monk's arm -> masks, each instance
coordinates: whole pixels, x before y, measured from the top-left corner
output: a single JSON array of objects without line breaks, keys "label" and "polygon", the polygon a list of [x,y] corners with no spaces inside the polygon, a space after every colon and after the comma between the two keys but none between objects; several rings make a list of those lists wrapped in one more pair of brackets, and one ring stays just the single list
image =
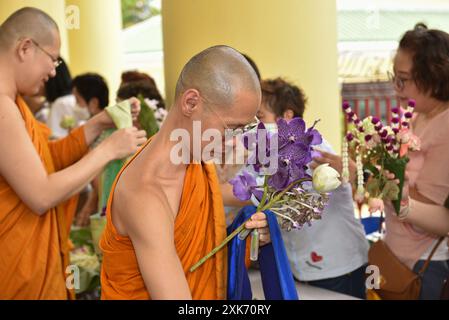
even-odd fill
[{"label": "monk's arm", "polygon": [[66,200],[78,192],[90,181],[96,176],[109,161],[127,156],[138,149],[137,145],[145,142],[145,138],[140,138],[135,132],[131,134],[131,129],[123,131],[119,130],[114,138],[109,138],[75,164],[61,171],[52,174],[48,174],[41,159],[26,130],[23,118],[12,100],[0,98],[0,149],[2,153],[0,160],[0,174],[28,207],[37,214],[42,214]]},{"label": "monk's arm", "polygon": [[54,165],[56,170],[61,170],[73,164],[78,161],[89,151],[88,146],[85,138],[84,127],[80,127],[72,131],[67,137],[57,140],[49,142],[49,147],[51,152]]},{"label": "monk's arm", "polygon": [[[88,151],[88,149],[104,130],[115,126],[110,116],[104,110],[87,121],[85,125],[72,131],[67,137],[49,142],[49,145],[53,160],[57,171],[65,168],[73,164],[84,156]],[[133,120],[137,120],[138,115],[140,112],[140,104],[139,100],[135,98],[131,98],[129,101],[131,105],[131,113]]]},{"label": "monk's arm", "polygon": [[[115,127],[115,126],[111,118],[106,111],[103,111],[89,119],[84,126],[84,130],[86,143],[89,147],[103,131],[108,128]],[[133,97],[128,100],[131,107],[131,114],[134,124],[136,124],[138,119],[139,114],[141,109],[140,102],[137,98]]]},{"label": "monk's arm", "polygon": [[87,121],[85,125],[83,126],[84,130],[85,138],[85,142],[87,146],[90,146],[104,130],[109,128],[114,127],[111,118],[107,115],[106,111],[102,111]]},{"label": "monk's arm", "polygon": [[432,234],[440,236],[444,236],[448,235],[449,231],[449,211],[447,208],[435,204],[431,204],[419,201],[412,198],[410,201],[410,210],[408,214],[404,220],[407,222],[419,227],[428,232]]},{"label": "monk's arm", "polygon": [[147,289],[152,299],[159,300],[183,300],[192,299],[190,291],[181,262],[176,252],[174,234],[174,218],[169,208],[168,204],[164,203],[163,197],[157,195],[157,190],[145,190],[140,189],[132,192],[128,192],[126,198],[122,199],[118,198],[120,217],[127,234],[131,238],[138,262],[141,273]]}]

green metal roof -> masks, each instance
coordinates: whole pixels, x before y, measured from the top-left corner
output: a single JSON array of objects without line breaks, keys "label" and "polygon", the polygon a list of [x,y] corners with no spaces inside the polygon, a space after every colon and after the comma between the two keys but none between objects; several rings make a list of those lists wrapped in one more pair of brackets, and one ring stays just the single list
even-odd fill
[{"label": "green metal roof", "polygon": [[364,11],[340,11],[338,14],[338,33],[339,41],[398,41],[406,31],[413,28],[416,23],[423,22],[427,24],[429,28],[441,29],[449,33],[449,11],[432,12],[418,11],[380,11],[376,12]]},{"label": "green metal roof", "polygon": [[[339,41],[398,41],[405,31],[413,28],[416,23],[423,22],[427,24],[429,28],[436,28],[449,32],[449,11],[394,11],[379,11],[380,12],[360,11],[338,11],[338,33]],[[123,30],[123,42],[126,53],[155,52],[162,51],[163,47],[161,16],[158,15]]]}]

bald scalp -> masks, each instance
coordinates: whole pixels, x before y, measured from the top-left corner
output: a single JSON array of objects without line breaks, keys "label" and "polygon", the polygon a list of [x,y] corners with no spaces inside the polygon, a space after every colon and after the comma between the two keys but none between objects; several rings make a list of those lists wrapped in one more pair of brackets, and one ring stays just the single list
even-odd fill
[{"label": "bald scalp", "polygon": [[236,98],[236,94],[242,90],[247,90],[256,92],[260,92],[260,82],[254,70],[242,54],[236,50],[228,46],[221,45],[209,48],[197,54],[184,66],[177,83],[175,97],[176,101],[187,89],[194,89],[198,90],[208,103],[221,106],[231,106]]},{"label": "bald scalp", "polygon": [[29,37],[36,41],[41,45],[52,45],[55,39],[55,36],[59,31],[57,24],[48,14],[43,11],[36,8],[26,7],[15,12],[4,21],[0,28],[0,50],[8,49],[18,40],[22,38]]}]

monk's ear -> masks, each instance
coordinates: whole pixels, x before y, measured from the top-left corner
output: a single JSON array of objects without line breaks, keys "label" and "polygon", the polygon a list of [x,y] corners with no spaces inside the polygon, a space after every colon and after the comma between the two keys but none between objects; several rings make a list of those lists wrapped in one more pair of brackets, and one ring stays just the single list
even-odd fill
[{"label": "monk's ear", "polygon": [[183,94],[181,98],[181,105],[182,113],[186,116],[190,117],[194,114],[193,113],[197,111],[201,102],[201,98],[198,90],[194,89],[187,89]]},{"label": "monk's ear", "polygon": [[23,62],[30,53],[31,53],[35,46],[30,38],[25,38],[18,40],[16,46],[16,52],[20,61]]},{"label": "monk's ear", "polygon": [[94,97],[90,99],[88,103],[89,109],[95,112],[99,110],[100,110],[99,99],[95,97]]}]

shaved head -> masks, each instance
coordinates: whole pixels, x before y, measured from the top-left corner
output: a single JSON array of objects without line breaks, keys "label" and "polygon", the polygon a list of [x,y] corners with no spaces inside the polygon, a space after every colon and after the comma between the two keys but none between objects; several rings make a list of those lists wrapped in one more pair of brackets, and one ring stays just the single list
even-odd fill
[{"label": "shaved head", "polygon": [[0,28],[0,49],[8,49],[18,40],[22,38],[31,38],[36,41],[41,45],[52,45],[55,40],[55,38],[59,31],[57,24],[50,16],[41,10],[29,7],[25,7],[15,12],[4,21]]},{"label": "shaved head", "polygon": [[221,45],[208,48],[194,56],[184,67],[177,82],[175,98],[178,99],[187,89],[194,89],[198,90],[208,103],[223,106],[229,106],[233,104],[237,93],[244,90],[260,93],[260,82],[254,70],[241,53],[230,47]]}]

